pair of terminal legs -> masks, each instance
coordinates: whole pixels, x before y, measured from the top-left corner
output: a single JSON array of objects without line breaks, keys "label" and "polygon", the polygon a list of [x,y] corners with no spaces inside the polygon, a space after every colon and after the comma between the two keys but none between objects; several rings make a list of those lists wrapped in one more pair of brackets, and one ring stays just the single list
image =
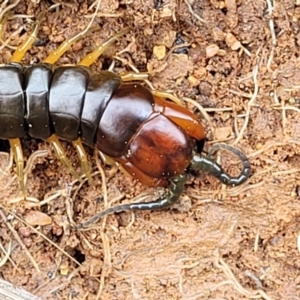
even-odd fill
[{"label": "pair of terminal legs", "polygon": [[[202,156],[197,153],[192,157],[190,169],[204,171],[212,175],[225,185],[236,186],[245,182],[249,177],[251,173],[251,168],[250,163],[246,156],[238,150],[231,146],[224,144],[216,144],[211,147],[206,157]],[[170,184],[168,190],[159,198],[150,202],[128,203],[110,207],[102,211],[83,223],[77,226],[78,229],[85,228],[96,222],[100,219],[109,214],[132,210],[132,211],[139,210],[154,210],[168,208],[178,200],[184,189],[187,177],[187,174],[181,174],[170,180]],[[242,164],[242,170],[239,176],[233,177],[226,173],[222,168],[222,167],[215,162],[212,156],[219,150],[226,150],[238,157]]]}]

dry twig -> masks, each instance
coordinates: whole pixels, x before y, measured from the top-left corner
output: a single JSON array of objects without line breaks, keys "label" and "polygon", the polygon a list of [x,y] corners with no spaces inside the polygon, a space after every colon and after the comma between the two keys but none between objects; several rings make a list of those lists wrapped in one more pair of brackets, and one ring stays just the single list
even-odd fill
[{"label": "dry twig", "polygon": [[208,23],[203,19],[199,16],[199,15],[195,13],[190,3],[189,4],[189,0],[184,0],[184,1],[188,7],[189,10],[192,15],[199,21],[205,24]]},{"label": "dry twig", "polygon": [[216,267],[224,272],[226,276],[229,280],[227,280],[217,285],[212,289],[215,290],[222,285],[227,284],[232,284],[237,291],[250,299],[257,299],[262,298],[266,300],[273,300],[261,289],[259,289],[254,291],[250,291],[246,289],[240,284],[228,265],[225,262],[219,255],[219,253],[217,249],[216,252],[216,258],[214,262],[214,263]]},{"label": "dry twig", "polygon": [[[2,208],[0,206],[0,215],[3,221],[12,233],[15,238],[30,260],[37,271],[38,272],[40,272],[39,266],[38,265],[27,248],[24,244],[20,237],[16,231],[10,223],[10,222],[7,221],[7,218],[3,212]],[[15,217],[16,216],[14,213],[10,213]]]},{"label": "dry twig", "polygon": [[251,108],[255,102],[259,90],[258,81],[257,83],[258,69],[258,64],[254,66],[252,75],[253,77],[254,87],[254,91],[252,96],[248,103],[247,107],[246,116],[244,123],[241,130],[239,134],[233,143],[233,145],[236,145],[241,139],[247,127],[249,121]]}]

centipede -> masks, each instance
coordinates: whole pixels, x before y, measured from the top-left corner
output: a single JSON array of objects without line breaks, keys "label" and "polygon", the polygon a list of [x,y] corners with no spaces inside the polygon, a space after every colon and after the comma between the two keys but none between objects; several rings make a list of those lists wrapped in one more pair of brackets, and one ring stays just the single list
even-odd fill
[{"label": "centipede", "polygon": [[[37,19],[30,35],[14,52],[9,62],[0,67],[0,140],[8,140],[14,159],[19,187],[25,199],[26,195],[26,186],[24,178],[24,157],[20,139],[26,135],[50,143],[56,155],[72,176],[79,179],[80,175],[74,170],[61,144],[61,140],[71,142],[76,149],[81,163],[82,174],[93,184],[93,182],[85,148],[90,146],[111,158],[131,176],[146,186],[165,187],[165,192],[159,197],[149,202],[143,202],[123,204],[103,210],[91,219],[77,226],[78,229],[86,227],[108,214],[131,210],[155,210],[168,208],[178,200],[184,190],[188,174],[191,170],[207,172],[225,185],[234,186],[240,185],[248,179],[251,173],[251,167],[248,158],[239,150],[227,144],[214,144],[205,155],[203,150],[206,139],[204,128],[199,118],[184,106],[171,101],[168,93],[151,90],[142,83],[149,75],[143,72],[139,73],[129,72],[119,75],[106,69],[99,72],[92,71],[91,66],[116,40],[129,33],[130,29],[126,28],[114,34],[82,59],[77,65],[55,66],[59,58],[77,41],[83,36],[79,33],[64,42],[40,63],[24,66],[21,60],[37,38],[38,31],[45,13],[44,11]],[[213,157],[218,150],[226,150],[237,156],[243,168],[238,176],[230,176]],[[2,26],[6,20],[0,20]]]}]

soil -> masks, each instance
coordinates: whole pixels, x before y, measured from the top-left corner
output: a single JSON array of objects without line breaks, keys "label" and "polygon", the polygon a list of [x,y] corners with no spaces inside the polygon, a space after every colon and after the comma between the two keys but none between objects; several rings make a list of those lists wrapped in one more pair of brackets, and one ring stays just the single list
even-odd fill
[{"label": "soil", "polygon": [[[27,174],[27,200],[23,200],[16,177],[16,171],[3,151],[1,155],[0,251],[1,261],[0,275],[2,279],[43,299],[282,299],[293,300],[300,299],[300,190],[298,181],[300,156],[300,97],[299,88],[300,2],[296,1],[273,1],[227,0],[168,0],[103,0],[93,23],[100,29],[90,33],[74,44],[55,65],[74,64],[113,34],[127,27],[131,30],[104,53],[90,68],[96,71],[109,68],[114,60],[114,73],[123,73],[135,66],[140,72],[149,72],[151,84],[158,90],[170,92],[185,100],[185,105],[202,119],[207,136],[206,151],[214,142],[225,142],[239,149],[250,159],[253,173],[247,183],[237,187],[225,187],[208,174],[190,174],[185,190],[178,204],[171,209],[159,211],[123,212],[107,216],[86,230],[80,231],[73,228],[72,219],[78,225],[106,207],[130,202],[141,193],[155,197],[164,190],[146,187],[126,176],[114,166],[102,165],[104,171],[99,173],[93,149],[87,149],[95,183],[91,185],[75,181],[55,157],[49,144],[28,138],[21,139],[27,164],[31,167]],[[88,0],[61,1],[61,5],[47,12],[39,30],[37,40],[22,60],[24,66],[40,62],[68,38],[84,29],[89,23],[97,5]],[[1,27],[0,63],[7,63],[16,47],[29,36],[39,13],[53,5],[55,1],[38,0],[2,1],[0,14],[13,3],[7,23]],[[238,161],[223,151],[219,157],[221,165],[232,174],[237,174],[239,169]],[[67,155],[80,172],[79,160],[71,143],[62,142]],[[31,163],[27,158],[37,155]]]}]

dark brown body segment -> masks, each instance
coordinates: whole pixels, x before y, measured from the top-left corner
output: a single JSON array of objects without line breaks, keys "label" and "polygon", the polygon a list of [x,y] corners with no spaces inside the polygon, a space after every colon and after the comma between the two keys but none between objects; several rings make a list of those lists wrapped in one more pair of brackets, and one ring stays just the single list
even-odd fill
[{"label": "dark brown body segment", "polygon": [[25,81],[26,109],[27,113],[25,118],[28,125],[28,132],[30,136],[37,138],[46,139],[52,134],[53,130],[51,127],[49,112],[49,106],[48,99],[51,79],[52,77],[52,66],[45,64],[40,64],[38,65],[32,66],[26,69],[25,74]]},{"label": "dark brown body segment", "polygon": [[95,142],[94,140],[98,127],[101,118],[104,111],[115,91],[117,90],[121,83],[121,78],[117,75],[111,72],[102,71],[104,72],[93,74],[91,75],[89,81],[87,89],[85,96],[84,104],[81,117],[81,134],[83,142],[89,146],[93,146]]},{"label": "dark brown body segment", "polygon": [[6,139],[10,139],[19,138],[25,135],[26,131],[24,120],[25,112],[25,105],[23,89],[24,83],[24,79],[21,66],[18,64],[9,64],[5,66],[0,68],[0,117],[1,121],[0,128],[0,138]]},{"label": "dark brown body segment", "polygon": [[143,122],[149,118],[153,111],[154,99],[150,91],[141,85],[133,84],[124,84],[117,90],[115,92],[112,98],[106,108],[100,120],[97,134],[96,147],[101,151],[113,158],[120,157],[126,153],[129,142]]},{"label": "dark brown body segment", "polygon": [[60,138],[72,141],[77,139],[78,137],[80,127],[81,115],[87,86],[89,78],[89,73],[82,67],[71,66],[69,67],[61,67],[56,69],[53,74],[49,97],[49,111],[55,134]]}]

